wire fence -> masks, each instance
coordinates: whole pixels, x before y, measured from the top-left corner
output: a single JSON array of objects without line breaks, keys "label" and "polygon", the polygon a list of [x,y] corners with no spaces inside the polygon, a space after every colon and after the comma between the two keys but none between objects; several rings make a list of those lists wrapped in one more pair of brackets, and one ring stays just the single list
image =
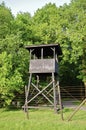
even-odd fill
[{"label": "wire fence", "polygon": [[66,98],[67,99],[72,99],[81,100],[85,98],[85,87],[83,86],[63,86],[65,87],[61,87],[61,93],[62,99]]},{"label": "wire fence", "polygon": [[[86,98],[85,89],[85,87],[83,86],[61,86],[60,88],[62,101],[68,100],[68,101],[72,100],[81,101]],[[20,107],[24,104],[25,100],[25,93],[22,94],[18,96],[18,95],[12,100],[11,105],[13,106]],[[0,104],[3,104],[4,100],[1,100],[0,98]],[[35,99],[35,102],[38,102],[36,101],[40,99]],[[44,98],[43,100],[45,100]],[[41,95],[40,96],[41,98]]]}]

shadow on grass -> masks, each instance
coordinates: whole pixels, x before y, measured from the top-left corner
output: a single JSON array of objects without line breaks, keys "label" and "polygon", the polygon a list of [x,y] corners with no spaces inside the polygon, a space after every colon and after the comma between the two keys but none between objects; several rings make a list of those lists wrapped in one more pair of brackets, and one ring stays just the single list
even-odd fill
[{"label": "shadow on grass", "polygon": [[21,108],[11,107],[5,107],[1,108],[2,113],[3,112],[8,111],[16,111],[23,110]]},{"label": "shadow on grass", "polygon": [[[10,107],[6,107],[0,108],[0,112],[15,111],[20,111],[24,112],[24,110],[21,106],[20,108],[9,106]],[[37,109],[31,108],[27,110],[31,112],[40,111],[44,111],[46,109],[42,109],[36,108]]]}]

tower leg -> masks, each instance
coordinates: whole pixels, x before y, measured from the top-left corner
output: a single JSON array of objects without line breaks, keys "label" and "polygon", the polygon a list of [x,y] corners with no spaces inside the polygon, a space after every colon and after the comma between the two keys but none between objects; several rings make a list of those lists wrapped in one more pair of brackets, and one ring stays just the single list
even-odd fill
[{"label": "tower leg", "polygon": [[53,89],[54,101],[54,110],[56,114],[57,112],[57,106],[56,97],[56,93],[55,82],[54,73],[52,73],[52,77],[53,85]]},{"label": "tower leg", "polygon": [[29,119],[28,110],[27,97],[28,97],[27,94],[27,86],[25,86],[25,105],[24,110],[26,114],[27,119]]},{"label": "tower leg", "polygon": [[61,96],[59,82],[58,84],[58,89],[59,99],[60,111],[61,115],[61,119],[64,120],[63,117],[63,112],[62,107]]},{"label": "tower leg", "polygon": [[29,119],[28,108],[28,98],[30,87],[31,83],[32,73],[30,73],[29,81],[27,89],[25,86],[25,97],[26,95],[25,100],[25,110],[27,119]]}]

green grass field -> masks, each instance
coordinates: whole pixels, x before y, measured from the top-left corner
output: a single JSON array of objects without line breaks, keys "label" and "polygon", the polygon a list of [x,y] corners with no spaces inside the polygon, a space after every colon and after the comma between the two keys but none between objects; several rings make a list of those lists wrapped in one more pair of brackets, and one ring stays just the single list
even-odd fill
[{"label": "green grass field", "polygon": [[29,119],[30,120],[26,119],[25,113],[21,110],[14,110],[0,109],[0,130],[86,130],[86,111],[81,111],[81,110],[78,112],[76,114],[72,119],[73,120],[68,122],[67,120],[70,114],[72,114],[73,110],[71,110],[66,108],[63,110],[64,114],[64,121],[61,120],[61,118],[60,114],[55,114],[53,110],[49,109],[30,110],[29,113]]}]

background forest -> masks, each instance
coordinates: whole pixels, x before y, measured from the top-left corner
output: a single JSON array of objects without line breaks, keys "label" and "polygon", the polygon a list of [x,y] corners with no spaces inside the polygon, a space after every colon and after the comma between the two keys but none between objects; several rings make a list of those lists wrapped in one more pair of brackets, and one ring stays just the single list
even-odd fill
[{"label": "background forest", "polygon": [[72,0],[70,4],[69,5],[65,4],[62,6],[58,7],[54,4],[49,3],[40,9],[37,10],[34,14],[34,16],[31,16],[29,12],[22,13],[22,12],[18,13],[16,17],[14,17],[11,11],[8,7],[5,6],[5,2],[0,5],[0,107],[3,106],[9,105],[16,96],[18,97],[24,93],[24,86],[27,85],[28,81],[28,74],[29,54],[27,50],[25,48],[26,45],[37,44],[50,44],[59,43],[62,49],[63,54],[60,58],[61,60],[59,64],[60,64],[59,72],[60,78],[60,84],[64,86],[67,85],[79,85],[83,83],[86,87],[86,0]]}]

